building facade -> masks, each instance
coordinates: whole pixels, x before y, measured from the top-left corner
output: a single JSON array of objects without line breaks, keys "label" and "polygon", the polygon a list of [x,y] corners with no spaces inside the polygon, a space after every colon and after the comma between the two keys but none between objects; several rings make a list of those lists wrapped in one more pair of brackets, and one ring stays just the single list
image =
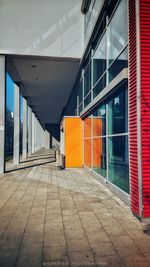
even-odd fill
[{"label": "building facade", "polygon": [[[18,8],[16,0],[13,0],[14,5],[2,2],[1,17],[6,23],[7,29],[0,29],[0,35],[2,39],[0,53],[0,94],[1,98],[0,113],[0,169],[3,173],[5,160],[4,151],[11,149],[15,163],[19,162],[20,152],[24,157],[44,146],[49,147],[49,134],[51,138],[51,146],[59,146],[59,131],[62,119],[66,116],[77,117],[82,121],[82,156],[83,166],[118,195],[130,204],[132,212],[143,221],[149,221],[150,215],[150,124],[149,120],[150,116],[150,51],[149,47],[150,39],[150,0],[73,0],[69,1],[65,0],[60,4],[55,1],[47,2],[38,0],[36,14],[39,16],[32,17],[32,28],[27,20],[22,20],[19,28],[16,27],[19,14],[28,13],[35,4],[35,0],[25,2],[21,0]],[[10,81],[13,85],[14,107],[5,115],[5,105],[8,99],[7,90],[7,84],[10,88]],[[15,7],[20,9],[15,20],[11,19],[11,11],[14,19],[16,11]],[[11,127],[11,132],[7,126],[9,120]],[[53,16],[47,16],[47,12],[51,12]],[[40,14],[43,19],[41,24],[39,18]],[[56,8],[57,16],[53,15]],[[9,16],[5,15],[7,9]],[[23,99],[19,100],[20,94]]]},{"label": "building facade", "polygon": [[[149,148],[149,133],[150,129],[149,118],[150,113],[149,98],[149,60],[150,56],[149,43],[149,23],[150,1],[134,1],[120,0],[120,1],[83,1],[83,11],[85,19],[85,49],[81,60],[80,71],[75,85],[76,97],[76,103],[74,113],[82,118],[84,126],[83,142],[84,146],[84,166],[94,173],[101,181],[105,183],[119,195],[124,198],[128,199],[133,213],[138,217],[145,221],[149,220],[150,210]],[[95,10],[101,3],[102,5],[98,16],[96,16]]]}]

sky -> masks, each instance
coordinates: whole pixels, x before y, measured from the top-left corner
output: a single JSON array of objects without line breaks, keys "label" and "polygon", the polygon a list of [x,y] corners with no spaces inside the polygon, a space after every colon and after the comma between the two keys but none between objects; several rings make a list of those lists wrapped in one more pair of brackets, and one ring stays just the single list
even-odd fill
[{"label": "sky", "polygon": [[[11,78],[7,72],[6,77],[6,108],[9,109],[10,112],[14,112],[14,83],[12,79]],[[20,117],[22,121],[23,110],[22,112],[23,104],[23,98],[20,94]]]},{"label": "sky", "polygon": [[14,110],[14,83],[8,74],[7,72],[6,77],[6,108],[10,110],[12,113]]}]

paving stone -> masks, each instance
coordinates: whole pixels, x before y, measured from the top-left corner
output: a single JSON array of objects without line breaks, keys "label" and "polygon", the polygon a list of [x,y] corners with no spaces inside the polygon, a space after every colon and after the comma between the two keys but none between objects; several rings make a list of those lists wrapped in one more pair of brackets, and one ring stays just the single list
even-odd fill
[{"label": "paving stone", "polygon": [[[53,151],[46,150],[42,150],[37,153],[18,165],[18,168],[23,167],[29,167],[26,169],[12,172],[0,176],[0,267],[14,267],[63,266],[67,266],[72,267],[76,266],[109,267],[150,267],[150,235],[143,233],[141,224],[132,214],[129,207],[103,185],[98,182],[91,174],[82,169],[68,169],[59,171],[55,169],[52,163],[37,165],[50,161],[46,158],[48,155],[53,158]],[[13,164],[8,163],[9,168],[14,168]]]},{"label": "paving stone", "polygon": [[41,257],[36,255],[37,256],[32,257],[34,256],[31,257],[27,256],[20,256],[17,261],[16,267],[30,267],[28,266],[33,267],[41,267],[41,263],[42,261]]},{"label": "paving stone", "polygon": [[78,238],[80,239],[74,238],[76,239],[71,239],[67,240],[68,251],[81,251],[90,250],[90,246],[86,238]]},{"label": "paving stone", "polygon": [[60,244],[60,246],[53,247],[49,246],[45,246],[43,250],[43,261],[46,262],[52,262],[56,261],[56,262],[58,261],[63,262],[68,261],[68,257],[66,247],[63,246],[63,248]]},{"label": "paving stone", "polygon": [[124,267],[123,263],[120,259],[119,256],[115,255],[111,255],[103,256],[96,255],[95,258],[96,258],[97,266],[100,267]]}]

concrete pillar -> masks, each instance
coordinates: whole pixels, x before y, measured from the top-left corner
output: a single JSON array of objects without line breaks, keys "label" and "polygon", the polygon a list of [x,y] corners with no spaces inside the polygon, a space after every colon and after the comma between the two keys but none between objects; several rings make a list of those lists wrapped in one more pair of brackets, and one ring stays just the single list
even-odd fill
[{"label": "concrete pillar", "polygon": [[32,111],[30,107],[28,107],[28,154],[31,155],[32,151]]},{"label": "concrete pillar", "polygon": [[35,131],[35,136],[34,134],[35,142],[35,146],[34,149],[36,153],[37,150],[37,129],[38,131],[37,126],[38,128],[37,123],[37,119],[35,115],[35,129],[34,127]]},{"label": "concrete pillar", "polygon": [[20,92],[19,88],[15,83],[14,88],[14,134],[13,141],[14,139],[13,148],[13,163],[15,164],[19,164],[19,157],[20,141],[20,120],[19,116],[20,102]]},{"label": "concrete pillar", "polygon": [[27,156],[27,101],[24,97],[23,99],[23,147],[22,145],[23,149],[23,153],[21,154],[23,154],[23,158],[26,158]]},{"label": "concrete pillar", "polygon": [[5,170],[5,140],[4,142],[5,138],[5,56],[0,56],[0,174],[3,174]]},{"label": "concrete pillar", "polygon": [[35,151],[35,115],[36,114],[32,113],[32,153],[36,152]]}]

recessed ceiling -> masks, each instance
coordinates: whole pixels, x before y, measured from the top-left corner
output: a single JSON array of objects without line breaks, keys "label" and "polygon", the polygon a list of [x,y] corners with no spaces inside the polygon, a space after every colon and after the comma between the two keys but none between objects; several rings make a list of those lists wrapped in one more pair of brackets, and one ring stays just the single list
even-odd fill
[{"label": "recessed ceiling", "polygon": [[31,106],[34,112],[39,119],[42,124],[51,123],[59,123],[61,118],[61,114],[63,109],[66,104],[72,89],[79,69],[79,59],[59,58],[36,57],[14,56],[10,56],[8,62],[12,62],[11,67],[8,68],[14,81],[22,83],[24,88],[22,91],[23,95],[28,98],[28,102]]}]

